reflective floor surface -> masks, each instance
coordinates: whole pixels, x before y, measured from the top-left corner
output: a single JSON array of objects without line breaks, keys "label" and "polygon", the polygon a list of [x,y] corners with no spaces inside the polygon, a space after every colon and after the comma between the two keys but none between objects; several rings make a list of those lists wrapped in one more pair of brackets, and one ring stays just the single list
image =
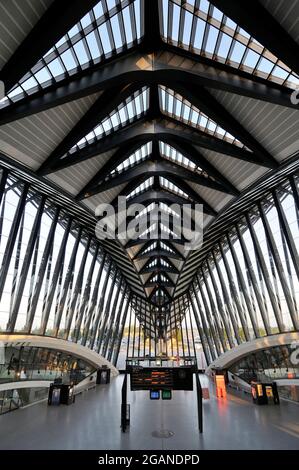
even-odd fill
[{"label": "reflective floor surface", "polygon": [[[76,402],[71,406],[49,407],[45,402],[0,416],[0,449],[158,449],[194,450],[207,449],[299,449],[299,406],[288,402],[282,402],[280,406],[255,406],[249,396],[236,392],[229,392],[227,399],[217,400],[210,386],[211,398],[204,402],[204,433],[200,436],[197,425],[197,409],[195,392],[173,392],[173,399],[169,401],[150,401],[148,392],[128,392],[128,401],[131,405],[131,424],[129,432],[123,434],[120,430],[120,398],[123,376],[120,376],[109,385],[102,386],[76,397]],[[171,437],[167,437],[167,431],[171,431]],[[202,382],[208,380],[203,376]]]}]

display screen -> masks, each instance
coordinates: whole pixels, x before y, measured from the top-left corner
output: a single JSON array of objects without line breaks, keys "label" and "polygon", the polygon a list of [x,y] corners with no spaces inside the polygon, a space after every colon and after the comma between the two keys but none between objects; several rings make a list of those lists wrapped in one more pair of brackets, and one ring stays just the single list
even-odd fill
[{"label": "display screen", "polygon": [[159,400],[160,398],[160,391],[158,390],[150,390],[150,399],[153,400]]},{"label": "display screen", "polygon": [[162,400],[171,400],[172,398],[172,391],[170,390],[162,390]]},{"label": "display screen", "polygon": [[156,389],[161,390],[165,389],[170,390],[193,390],[193,370],[191,367],[173,368],[168,368],[164,367],[158,368],[154,368],[132,367],[130,371],[131,381],[131,390],[149,390]]}]

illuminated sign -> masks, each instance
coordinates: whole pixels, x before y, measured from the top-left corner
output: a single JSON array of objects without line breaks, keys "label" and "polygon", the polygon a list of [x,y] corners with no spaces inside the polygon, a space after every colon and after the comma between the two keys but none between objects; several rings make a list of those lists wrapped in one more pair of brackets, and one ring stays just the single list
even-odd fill
[{"label": "illuminated sign", "polygon": [[226,398],[226,392],[225,379],[224,375],[217,375],[215,376],[216,386],[216,394],[217,398]]},{"label": "illuminated sign", "polygon": [[150,399],[153,400],[159,400],[160,398],[160,391],[158,390],[150,390]]},{"label": "illuminated sign", "polygon": [[172,398],[172,391],[170,390],[162,390],[162,400],[171,400]]},{"label": "illuminated sign", "polygon": [[257,384],[257,393],[259,397],[262,397],[263,395],[263,389],[262,384]]},{"label": "illuminated sign", "polygon": [[131,389],[132,391],[143,390],[151,390],[155,389],[162,390],[193,390],[193,367],[169,367],[153,368],[133,367],[130,369]]}]

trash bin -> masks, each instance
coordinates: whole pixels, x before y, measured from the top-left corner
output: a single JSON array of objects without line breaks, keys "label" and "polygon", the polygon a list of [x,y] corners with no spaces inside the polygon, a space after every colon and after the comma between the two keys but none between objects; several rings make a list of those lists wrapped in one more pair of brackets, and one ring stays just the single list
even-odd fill
[{"label": "trash bin", "polygon": [[108,384],[110,383],[110,379],[111,371],[108,367],[104,367],[104,365],[102,368],[98,369],[97,373],[97,377],[96,384]]},{"label": "trash bin", "polygon": [[74,389],[73,385],[69,384],[60,384],[54,383],[50,385],[48,397],[48,405],[57,405],[64,404],[68,405],[74,403]]}]

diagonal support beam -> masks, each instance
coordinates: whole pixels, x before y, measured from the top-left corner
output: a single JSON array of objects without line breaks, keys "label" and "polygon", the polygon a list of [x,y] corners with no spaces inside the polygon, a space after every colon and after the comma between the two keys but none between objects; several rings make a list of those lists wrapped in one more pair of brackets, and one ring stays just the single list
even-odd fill
[{"label": "diagonal support beam", "polygon": [[225,91],[247,97],[290,108],[297,109],[297,105],[291,101],[290,97],[293,90],[224,64],[219,63],[167,44],[163,44],[160,51],[155,56],[155,70],[153,70],[153,62],[149,57],[134,49],[122,52],[105,60],[98,64],[55,83],[0,110],[0,126],[16,120],[89,95],[113,86],[123,86],[133,83],[169,85],[171,81],[182,82]]},{"label": "diagonal support beam", "polygon": [[[157,274],[155,273],[153,273],[146,282],[145,281],[144,287],[151,287],[159,285],[160,286],[167,287],[171,287],[173,288],[175,286],[174,283],[169,277],[166,273],[158,273],[158,282],[154,281],[153,280]],[[161,278],[161,274],[166,278],[166,281],[163,281]]]},{"label": "diagonal support beam", "polygon": [[58,0],[54,1],[10,58],[1,71],[1,81],[3,79],[7,92],[32,68],[39,59],[48,52],[51,48],[56,43],[90,10],[98,3],[98,0],[72,0],[71,2]]},{"label": "diagonal support beam", "polygon": [[246,3],[246,9],[243,3],[233,0],[213,0],[213,4],[223,12],[227,16],[233,20],[248,33],[250,34],[265,47],[274,54],[290,68],[299,75],[299,45],[285,30],[279,23],[258,0],[252,0]]},{"label": "diagonal support beam", "polygon": [[202,154],[189,143],[178,139],[171,139],[171,137],[167,139],[169,145],[173,146],[177,151],[181,153],[196,165],[198,166],[208,173],[212,177],[219,181],[220,184],[231,194],[238,196],[240,193],[235,186],[222,175]]},{"label": "diagonal support beam", "polygon": [[179,94],[190,102],[209,117],[249,148],[259,157],[261,165],[265,165],[271,168],[278,168],[278,163],[260,143],[240,124],[238,120],[231,115],[206,89],[200,86],[195,86],[189,83],[187,88],[183,83],[176,83],[174,89]]},{"label": "diagonal support beam", "polygon": [[154,176],[164,176],[173,175],[193,182],[197,184],[223,192],[227,193],[231,193],[231,190],[228,191],[223,185],[219,183],[187,169],[179,165],[165,161],[154,161],[146,160],[129,169],[124,171],[117,176],[111,178],[107,181],[103,182],[96,188],[92,190],[92,194],[100,193],[106,191],[130,181],[134,180],[145,174],[149,177]]},{"label": "diagonal support beam", "polygon": [[60,143],[46,160],[40,167],[36,173],[40,176],[46,174],[49,169],[75,145],[93,129],[113,111],[127,99],[140,89],[137,83],[132,85],[116,86],[106,89],[97,100],[72,129]]},{"label": "diagonal support beam", "polygon": [[[51,170],[51,172],[63,169],[73,165],[122,146],[125,142],[127,147],[131,144],[133,148],[140,146],[149,141],[158,140],[162,140],[167,143],[168,137],[171,138],[181,139],[194,145],[205,148],[245,161],[265,166],[270,164],[262,162],[259,156],[254,153],[207,134],[192,128],[168,117],[159,122],[148,122],[147,117],[143,117],[115,133],[107,136],[95,143],[89,145],[58,162]],[[172,125],[173,121],[176,125],[175,130]]]},{"label": "diagonal support beam", "polygon": [[118,148],[112,156],[103,166],[84,187],[78,194],[76,197],[77,200],[80,200],[84,198],[89,197],[93,194],[93,190],[95,190],[100,183],[121,163],[131,156],[134,152],[138,150],[142,145],[138,140],[136,143],[132,142],[129,143],[125,142]]},{"label": "diagonal support beam", "polygon": [[[153,272],[157,273],[162,272],[168,272],[176,275],[180,274],[178,270],[168,257],[161,256],[160,258],[152,257],[151,257],[139,271],[139,275]],[[157,259],[157,263],[154,267],[150,267],[150,264]],[[165,261],[168,265],[169,266],[164,266],[161,262],[161,261]]]},{"label": "diagonal support beam", "polygon": [[179,260],[183,260],[184,259],[183,257],[171,252],[169,252],[166,250],[160,249],[156,249],[158,250],[153,250],[148,253],[139,255],[136,259],[148,259],[149,257],[150,256],[159,257],[163,256]]},{"label": "diagonal support beam", "polygon": [[[133,204],[148,204],[154,202],[156,203],[163,202],[168,205],[176,204],[181,205],[190,204],[191,209],[195,210],[195,203],[199,204],[203,204],[203,208],[205,213],[209,215],[216,216],[217,212],[205,201],[194,191],[194,196],[193,201],[186,199],[168,191],[164,189],[156,190],[150,189],[129,199],[127,203],[127,207]],[[117,202],[117,198],[112,204],[113,205]],[[126,195],[123,191],[121,195]],[[190,192],[192,192],[192,188],[190,188]]]}]

